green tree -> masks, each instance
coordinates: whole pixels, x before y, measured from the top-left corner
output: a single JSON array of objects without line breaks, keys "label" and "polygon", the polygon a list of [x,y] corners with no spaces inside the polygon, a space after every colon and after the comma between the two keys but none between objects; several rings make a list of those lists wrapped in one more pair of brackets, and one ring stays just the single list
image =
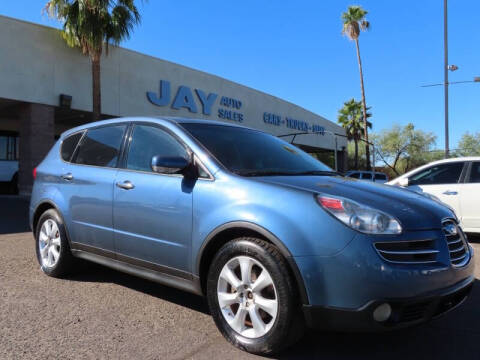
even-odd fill
[{"label": "green tree", "polygon": [[356,160],[355,157],[355,144],[353,141],[349,141],[347,145],[348,158],[347,159],[348,165],[348,169],[356,169],[356,163],[355,165],[356,161],[358,165],[358,169],[362,169],[360,170],[366,169],[365,150],[366,149],[362,146],[358,147],[358,156]]},{"label": "green tree", "polygon": [[69,46],[80,48],[83,54],[90,57],[92,66],[92,87],[93,121],[99,120],[101,116],[101,80],[100,67],[101,57],[104,47],[108,56],[108,44],[117,46],[122,41],[129,38],[134,26],[140,22],[140,15],[133,0],[49,0],[44,8],[50,16],[63,22],[62,36]]},{"label": "green tree", "polygon": [[[352,99],[344,103],[343,107],[339,110],[338,115],[338,123],[345,129],[348,141],[354,141],[354,169],[358,169],[359,165],[358,158],[359,158],[358,143],[361,139],[364,132],[364,128],[365,124],[363,118],[362,103],[352,98]],[[372,124],[367,120],[367,126],[371,128]],[[367,118],[372,115],[367,111]]]},{"label": "green tree", "polygon": [[458,148],[455,152],[455,156],[480,156],[480,132],[476,132],[475,134],[471,134],[467,131],[462,137],[459,143]]},{"label": "green tree", "polygon": [[368,135],[367,116],[367,108],[366,104],[364,84],[362,63],[361,60],[359,42],[359,38],[361,31],[365,31],[370,28],[370,24],[366,19],[367,11],[360,6],[349,6],[346,12],[342,12],[342,20],[343,24],[342,33],[355,42],[356,48],[357,58],[359,69],[363,111],[364,131],[364,139],[366,140],[365,147],[367,170],[371,170],[370,156],[370,152],[368,143],[369,139]]},{"label": "green tree", "polygon": [[441,153],[432,151],[436,143],[436,137],[433,133],[425,132],[421,130],[416,130],[411,123],[405,126],[394,125],[391,129],[385,130],[379,134],[373,136],[374,141],[377,153],[379,157],[391,171],[395,177],[412,169],[434,160],[441,158]]}]

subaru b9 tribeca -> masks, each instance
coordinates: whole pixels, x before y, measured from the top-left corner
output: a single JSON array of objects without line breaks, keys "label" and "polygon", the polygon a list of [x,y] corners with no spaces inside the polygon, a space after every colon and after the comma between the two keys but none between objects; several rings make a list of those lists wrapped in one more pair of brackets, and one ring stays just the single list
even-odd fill
[{"label": "subaru b9 tribeca", "polygon": [[74,269],[76,258],[85,259],[187,291],[206,296],[212,316],[221,333],[234,345],[249,352],[266,354],[279,351],[297,340],[306,326],[332,329],[387,330],[419,323],[440,315],[462,303],[473,285],[474,255],[454,213],[446,206],[411,191],[342,177],[323,164],[289,143],[260,131],[224,123],[181,119],[123,118],[87,124],[64,133],[35,171],[36,175],[30,206],[30,222],[35,236],[37,257],[44,274],[59,278]]}]

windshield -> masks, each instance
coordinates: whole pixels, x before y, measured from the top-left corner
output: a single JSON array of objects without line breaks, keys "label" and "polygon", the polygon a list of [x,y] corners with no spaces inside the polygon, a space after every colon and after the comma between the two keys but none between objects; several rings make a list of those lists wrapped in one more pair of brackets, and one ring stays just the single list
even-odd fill
[{"label": "windshield", "polygon": [[180,124],[199,141],[228,169],[236,174],[248,176],[283,175],[331,175],[335,173],[332,169],[296,147],[276,137],[259,131],[237,127],[208,124],[186,123]]}]

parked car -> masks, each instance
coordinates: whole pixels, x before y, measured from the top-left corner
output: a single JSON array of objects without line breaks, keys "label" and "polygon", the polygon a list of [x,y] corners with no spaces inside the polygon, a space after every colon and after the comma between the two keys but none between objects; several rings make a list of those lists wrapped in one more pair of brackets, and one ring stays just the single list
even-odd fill
[{"label": "parked car", "polygon": [[404,187],[417,192],[430,194],[452,208],[460,221],[462,228],[467,232],[480,233],[480,157],[460,157],[456,158],[446,159],[433,162],[413,170],[389,182],[388,184]]},{"label": "parked car", "polygon": [[298,148],[274,136],[249,128],[212,121],[184,119],[122,118],[77,127],[64,133],[35,171],[36,176],[30,206],[30,223],[35,236],[37,257],[43,273],[58,278],[75,269],[75,257],[85,259],[187,291],[206,296],[211,313],[222,335],[235,346],[253,353],[266,354],[280,351],[300,338],[305,327],[357,330],[389,330],[424,322],[461,304],[468,295],[474,280],[473,253],[454,214],[448,207],[411,191],[343,177]]},{"label": "parked car", "polygon": [[0,132],[0,182],[7,191],[11,193],[18,193],[18,136],[12,132]]},{"label": "parked car", "polygon": [[355,170],[351,170],[346,173],[346,176],[349,177],[358,179],[371,181],[381,183],[386,183],[388,180],[388,176],[382,172],[364,171]]}]

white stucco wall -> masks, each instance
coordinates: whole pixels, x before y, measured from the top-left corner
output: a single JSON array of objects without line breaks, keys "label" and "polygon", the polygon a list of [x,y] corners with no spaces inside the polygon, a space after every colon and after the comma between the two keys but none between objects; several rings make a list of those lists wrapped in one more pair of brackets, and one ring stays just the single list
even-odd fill
[{"label": "white stucco wall", "polygon": [[[285,121],[288,117],[314,125],[323,127],[326,131],[325,135],[318,134],[297,136],[296,143],[329,149],[334,149],[335,145],[334,137],[327,132],[344,134],[344,130],[336,124],[298,106],[275,97],[216,76],[122,48],[111,47],[109,55],[102,58],[101,78],[102,84],[102,112],[114,116],[154,116],[163,115],[223,120],[227,122],[237,122],[219,118],[219,109],[229,110],[242,114],[243,125],[267,131],[277,135],[302,131],[292,128],[288,128]],[[0,98],[58,106],[60,93],[73,96],[72,108],[85,111],[91,111],[91,71],[89,59],[81,54],[79,50],[67,46],[56,29],[0,16]],[[180,85],[188,87],[192,95],[198,111],[194,114],[184,107],[177,109],[171,107]],[[147,100],[146,91],[158,93],[160,80],[168,81],[171,89],[171,96],[168,105],[158,107]],[[203,115],[202,105],[194,89],[201,89],[206,94],[213,93],[218,94],[209,115]],[[223,96],[241,101],[241,107],[237,110],[220,104]],[[282,122],[278,125],[264,123],[264,112],[280,115]],[[342,137],[338,137],[338,150],[346,145],[346,140]]]}]

